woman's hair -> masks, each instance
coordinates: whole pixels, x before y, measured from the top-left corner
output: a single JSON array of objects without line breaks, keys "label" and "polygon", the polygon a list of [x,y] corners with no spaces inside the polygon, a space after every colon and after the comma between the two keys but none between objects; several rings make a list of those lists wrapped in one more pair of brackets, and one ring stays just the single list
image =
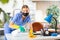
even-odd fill
[{"label": "woman's hair", "polygon": [[26,5],[24,5],[23,4],[22,9],[25,8],[30,8]]}]

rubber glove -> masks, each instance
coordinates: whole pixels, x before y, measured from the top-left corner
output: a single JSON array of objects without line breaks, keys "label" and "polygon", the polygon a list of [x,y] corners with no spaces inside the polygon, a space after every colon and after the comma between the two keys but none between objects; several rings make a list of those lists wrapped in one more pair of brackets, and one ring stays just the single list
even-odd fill
[{"label": "rubber glove", "polygon": [[25,32],[25,30],[23,26],[20,26],[19,28],[21,32]]},{"label": "rubber glove", "polygon": [[29,32],[29,36],[30,38],[34,38],[37,37],[33,34],[33,30],[31,28]]},{"label": "rubber glove", "polygon": [[12,28],[18,29],[19,27],[19,26],[15,24],[11,26],[13,27]]}]

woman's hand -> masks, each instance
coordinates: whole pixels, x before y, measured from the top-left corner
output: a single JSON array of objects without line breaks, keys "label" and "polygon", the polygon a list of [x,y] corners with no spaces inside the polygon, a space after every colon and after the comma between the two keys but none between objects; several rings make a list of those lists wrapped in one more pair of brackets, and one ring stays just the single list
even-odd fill
[{"label": "woman's hand", "polygon": [[12,22],[10,22],[9,27],[14,29],[18,29],[20,27]]},{"label": "woman's hand", "polygon": [[25,28],[22,26],[19,27],[19,28],[21,32],[25,32]]}]

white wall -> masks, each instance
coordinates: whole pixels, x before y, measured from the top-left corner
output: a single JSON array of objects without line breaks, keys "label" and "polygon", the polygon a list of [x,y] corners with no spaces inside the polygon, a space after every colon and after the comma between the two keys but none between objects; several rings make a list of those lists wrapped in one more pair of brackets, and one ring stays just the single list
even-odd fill
[{"label": "white wall", "polygon": [[[31,20],[33,21],[37,21],[44,22],[44,18],[46,16],[42,13],[45,13],[43,11],[39,9],[40,10],[36,10],[36,3],[34,2],[31,1],[33,0],[24,0],[24,4],[28,5],[30,9]],[[15,14],[20,11],[18,10],[19,11],[15,12],[16,9],[21,9],[22,5],[23,5],[23,1],[21,0],[10,0],[8,4],[1,4],[0,2],[0,6],[6,13],[8,12],[12,13],[11,14],[12,17],[14,13]]]},{"label": "white wall", "polygon": [[60,1],[60,0],[31,0],[34,1]]},{"label": "white wall", "polygon": [[[9,0],[9,3],[5,4],[0,3],[0,8],[2,8],[7,14],[7,12],[12,14],[11,15],[12,17],[14,13],[14,16],[19,10],[16,12],[15,13],[16,9],[20,9],[20,11],[23,4],[23,0]],[[36,8],[36,4],[34,3],[30,0],[24,0],[24,4],[28,5],[30,9],[30,13],[32,21],[34,20],[34,16]]]},{"label": "white wall", "polygon": [[[56,1],[58,0],[54,1],[50,0],[52,1],[38,1],[40,2],[36,1],[35,0],[36,4],[36,8],[37,10],[41,10],[44,17],[47,15],[47,8],[52,5],[57,5],[59,9],[60,7],[60,1]],[[60,16],[58,19],[60,23]],[[60,15],[60,14],[59,13],[59,15]]]}]

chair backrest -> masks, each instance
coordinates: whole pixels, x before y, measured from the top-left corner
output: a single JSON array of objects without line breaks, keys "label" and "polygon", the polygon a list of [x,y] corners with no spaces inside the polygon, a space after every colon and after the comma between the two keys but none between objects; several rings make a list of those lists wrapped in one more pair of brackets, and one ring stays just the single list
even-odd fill
[{"label": "chair backrest", "polygon": [[32,23],[33,32],[40,31],[42,28],[43,30],[43,25],[39,22],[36,22]]}]

